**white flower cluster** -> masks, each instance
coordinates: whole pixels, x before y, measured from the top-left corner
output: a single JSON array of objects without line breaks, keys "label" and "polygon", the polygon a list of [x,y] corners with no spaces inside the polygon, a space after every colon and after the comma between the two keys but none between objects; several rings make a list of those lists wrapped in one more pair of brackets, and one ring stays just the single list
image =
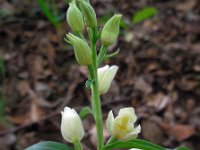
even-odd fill
[{"label": "white flower cluster", "polygon": [[[106,125],[111,136],[119,140],[125,141],[130,140],[137,138],[138,133],[140,133],[141,129],[140,125],[139,125],[136,127],[134,127],[134,123],[136,122],[137,117],[133,108],[131,107],[127,107],[129,108],[124,108],[120,110],[118,115],[115,119],[111,110],[109,113],[106,121]],[[61,112],[62,116],[61,127],[61,132],[64,139],[69,142],[74,143],[76,140],[81,141],[84,136],[84,131],[83,126],[81,120],[79,116],[75,110],[68,107],[65,107],[63,112]]]}]

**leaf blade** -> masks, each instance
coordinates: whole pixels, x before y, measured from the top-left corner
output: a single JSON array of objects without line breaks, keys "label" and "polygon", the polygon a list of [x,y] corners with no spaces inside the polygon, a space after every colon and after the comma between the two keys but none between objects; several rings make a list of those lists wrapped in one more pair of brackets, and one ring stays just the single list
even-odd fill
[{"label": "leaf blade", "polygon": [[164,150],[166,149],[160,146],[144,140],[138,139],[134,139],[136,140],[126,141],[117,141],[107,145],[105,148],[107,149],[120,148],[139,148],[143,150]]},{"label": "leaf blade", "polygon": [[83,107],[79,113],[79,115],[81,119],[85,118],[88,114],[92,114],[92,112],[91,108],[87,107],[84,107],[84,109]]},{"label": "leaf blade", "polygon": [[50,22],[57,28],[58,28],[60,24],[58,20],[57,21],[57,16],[54,16],[51,12],[47,4],[47,2],[46,4],[44,0],[37,0],[37,2],[41,10]]},{"label": "leaf blade", "polygon": [[73,148],[67,145],[60,143],[52,141],[43,141],[45,142],[40,142],[33,145],[25,149],[26,150],[73,150]]},{"label": "leaf blade", "polygon": [[139,23],[156,15],[158,11],[157,10],[155,7],[146,7],[142,9],[138,11],[137,11],[133,17],[132,22],[135,24]]}]

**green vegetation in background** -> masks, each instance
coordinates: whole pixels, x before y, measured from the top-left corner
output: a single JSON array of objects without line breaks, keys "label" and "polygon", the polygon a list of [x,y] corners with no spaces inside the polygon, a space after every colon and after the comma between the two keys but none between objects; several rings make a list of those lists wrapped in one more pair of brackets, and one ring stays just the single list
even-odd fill
[{"label": "green vegetation in background", "polygon": [[[1,90],[1,87],[0,90],[0,122],[1,122],[4,120],[4,116],[5,106],[4,94]],[[6,69],[5,60],[2,58],[0,58],[0,85],[2,81],[6,74]]]},{"label": "green vegetation in background", "polygon": [[52,24],[57,28],[60,26],[58,11],[58,9],[56,5],[56,1],[54,0],[37,0],[37,2],[41,10]]},{"label": "green vegetation in background", "polygon": [[2,92],[0,90],[0,122],[4,119],[4,115],[5,105],[4,96]]},{"label": "green vegetation in background", "polygon": [[6,68],[4,59],[0,58],[0,76],[1,74],[4,78],[6,73]]},{"label": "green vegetation in background", "polygon": [[132,22],[135,24],[139,23],[156,15],[158,11],[157,10],[155,7],[146,7],[136,12],[132,19]]}]

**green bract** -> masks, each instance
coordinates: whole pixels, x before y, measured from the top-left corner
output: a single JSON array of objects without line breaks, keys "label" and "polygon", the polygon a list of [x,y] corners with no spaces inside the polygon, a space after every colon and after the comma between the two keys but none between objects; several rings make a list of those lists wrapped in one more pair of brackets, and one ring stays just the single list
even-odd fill
[{"label": "green bract", "polygon": [[83,28],[84,28],[84,24],[82,15],[80,11],[77,7],[75,3],[75,1],[73,1],[68,5],[70,5],[68,10],[67,13],[67,14],[66,18],[69,25],[73,32],[82,32]]},{"label": "green bract", "polygon": [[88,27],[92,28],[97,27],[97,23],[96,14],[92,6],[88,3],[82,0],[78,1],[78,2],[80,5],[81,13],[82,11],[85,21],[85,22],[87,26]]},{"label": "green bract", "polygon": [[76,59],[79,64],[88,66],[89,65],[92,63],[92,53],[90,48],[87,43],[83,40],[77,37],[70,33],[67,36],[68,40],[72,43],[74,50]]},{"label": "green bract", "polygon": [[113,44],[116,40],[118,36],[119,32],[120,21],[122,16],[121,14],[117,14],[115,15],[110,19],[109,19],[105,25],[102,30],[101,37],[101,41],[103,45],[108,46]]}]

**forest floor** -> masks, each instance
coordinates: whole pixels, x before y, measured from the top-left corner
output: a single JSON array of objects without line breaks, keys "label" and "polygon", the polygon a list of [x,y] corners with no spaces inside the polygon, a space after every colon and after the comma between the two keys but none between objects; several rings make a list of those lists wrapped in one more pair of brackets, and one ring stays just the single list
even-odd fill
[{"label": "forest floor", "polygon": [[[115,13],[122,13],[124,23],[122,27],[118,42],[109,48],[110,53],[120,47],[120,54],[111,60],[106,61],[106,64],[114,65],[119,65],[119,70],[115,79],[108,93],[102,96],[102,100],[103,118],[106,119],[108,111],[112,109],[116,115],[120,108],[130,106],[135,108],[138,118],[138,122],[142,127],[142,131],[139,137],[169,148],[173,148],[180,145],[187,146],[192,150],[200,150],[200,114],[200,2],[197,0],[187,0],[183,1],[177,0],[172,1],[152,0],[129,1],[119,0],[93,0],[92,4],[95,8],[98,17],[102,23]],[[0,76],[0,87],[1,93],[0,100],[0,149],[5,150],[20,150],[32,144],[42,140],[47,140],[65,142],[60,133],[60,120],[61,118],[60,111],[66,106],[74,107],[78,112],[81,107],[89,105],[90,94],[89,90],[85,88],[85,83],[87,76],[86,68],[78,65],[75,61],[73,51],[71,46],[64,42],[63,37],[70,31],[65,20],[65,13],[68,6],[61,1],[58,1],[59,10],[61,14],[61,26],[56,29],[44,16],[35,2],[12,0],[9,2],[0,0],[0,10],[5,13],[0,18],[0,54],[1,62],[5,62]],[[94,122],[90,115],[83,122],[86,132],[84,140],[84,150],[93,150],[96,143],[96,136]],[[136,11],[146,6],[152,6],[158,9],[157,16],[134,25],[131,20]],[[105,138],[106,140],[109,136],[105,126]]]}]

